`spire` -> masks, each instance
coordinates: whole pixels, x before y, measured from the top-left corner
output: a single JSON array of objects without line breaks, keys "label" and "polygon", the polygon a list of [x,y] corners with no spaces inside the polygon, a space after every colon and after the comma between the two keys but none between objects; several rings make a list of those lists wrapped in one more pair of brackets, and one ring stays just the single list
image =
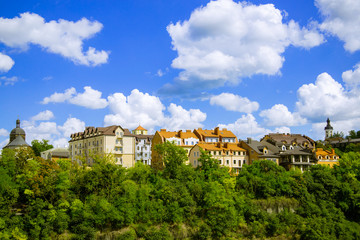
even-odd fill
[{"label": "spire", "polygon": [[16,128],[20,128],[20,122],[19,117],[16,121]]},{"label": "spire", "polygon": [[325,130],[333,130],[333,128],[330,123],[330,119],[328,117],[327,121],[327,124],[325,128]]}]

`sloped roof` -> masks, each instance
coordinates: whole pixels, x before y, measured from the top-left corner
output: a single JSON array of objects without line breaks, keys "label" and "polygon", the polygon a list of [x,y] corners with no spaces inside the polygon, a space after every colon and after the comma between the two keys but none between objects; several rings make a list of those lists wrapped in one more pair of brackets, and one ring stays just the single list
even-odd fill
[{"label": "sloped roof", "polygon": [[230,131],[226,129],[221,129],[221,131],[218,127],[212,130],[210,130],[199,128],[193,131],[203,136],[204,137],[221,137],[232,138],[236,138],[236,136]]},{"label": "sloped roof", "polygon": [[133,131],[140,130],[146,130],[146,131],[148,130],[144,128],[140,125]]},{"label": "sloped roof", "polygon": [[15,139],[4,147],[5,148],[10,148],[25,147],[27,146],[30,147],[20,135],[18,135]]}]

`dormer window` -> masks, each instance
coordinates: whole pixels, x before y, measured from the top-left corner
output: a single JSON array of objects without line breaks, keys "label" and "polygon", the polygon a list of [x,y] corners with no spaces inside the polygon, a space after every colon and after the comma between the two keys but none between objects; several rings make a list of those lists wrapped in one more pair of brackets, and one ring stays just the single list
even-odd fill
[{"label": "dormer window", "polygon": [[282,151],[285,151],[286,150],[286,146],[284,144],[282,147]]},{"label": "dormer window", "polygon": [[321,161],[322,158],[319,154],[318,159],[320,159]]},{"label": "dormer window", "polygon": [[264,154],[266,154],[268,153],[267,149],[264,149],[263,153],[264,151]]},{"label": "dormer window", "polygon": [[293,150],[295,148],[292,146],[290,146],[290,150]]}]

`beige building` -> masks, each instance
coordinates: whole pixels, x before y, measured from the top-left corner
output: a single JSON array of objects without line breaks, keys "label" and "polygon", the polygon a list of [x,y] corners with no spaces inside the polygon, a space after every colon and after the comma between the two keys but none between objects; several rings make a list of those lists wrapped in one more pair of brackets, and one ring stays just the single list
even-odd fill
[{"label": "beige building", "polygon": [[247,151],[241,147],[239,143],[232,143],[228,142],[224,143],[219,142],[217,143],[200,143],[196,145],[190,150],[189,157],[190,164],[194,167],[202,166],[198,160],[201,154],[201,150],[207,152],[214,158],[218,160],[220,165],[226,166],[230,168],[233,172],[237,174],[244,164],[249,164],[249,160]]},{"label": "beige building", "polygon": [[139,125],[137,128],[132,131],[135,137],[135,162],[141,162],[146,165],[151,165],[151,145],[154,135],[148,135],[148,130]]},{"label": "beige building", "polygon": [[107,127],[86,127],[85,131],[71,134],[69,144],[70,158],[79,162],[83,159],[88,165],[92,166],[94,156],[98,155],[102,156],[108,154],[114,157],[115,163],[127,167],[133,167],[135,164],[134,155],[135,157],[135,138],[128,129],[124,129],[120,126],[114,125]]}]

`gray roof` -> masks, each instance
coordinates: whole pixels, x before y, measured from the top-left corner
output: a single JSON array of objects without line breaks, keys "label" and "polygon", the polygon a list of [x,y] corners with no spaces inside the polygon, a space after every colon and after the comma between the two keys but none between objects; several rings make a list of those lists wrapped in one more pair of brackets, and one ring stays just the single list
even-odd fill
[{"label": "gray roof", "polygon": [[44,155],[46,155],[46,157],[53,157],[68,158],[70,157],[70,153],[68,149],[66,148],[54,148],[41,152],[42,157]]},{"label": "gray roof", "polygon": [[5,146],[4,148],[11,148],[26,147],[30,147],[21,136],[17,136],[14,140]]},{"label": "gray roof", "polygon": [[[258,154],[263,155],[269,157],[278,157],[277,155],[279,152],[278,148],[277,148],[271,144],[265,141],[260,142],[255,140],[251,140],[251,143],[247,143],[250,147],[254,149]],[[266,154],[263,153],[264,146],[265,147],[266,147],[268,151],[268,153]]]}]

